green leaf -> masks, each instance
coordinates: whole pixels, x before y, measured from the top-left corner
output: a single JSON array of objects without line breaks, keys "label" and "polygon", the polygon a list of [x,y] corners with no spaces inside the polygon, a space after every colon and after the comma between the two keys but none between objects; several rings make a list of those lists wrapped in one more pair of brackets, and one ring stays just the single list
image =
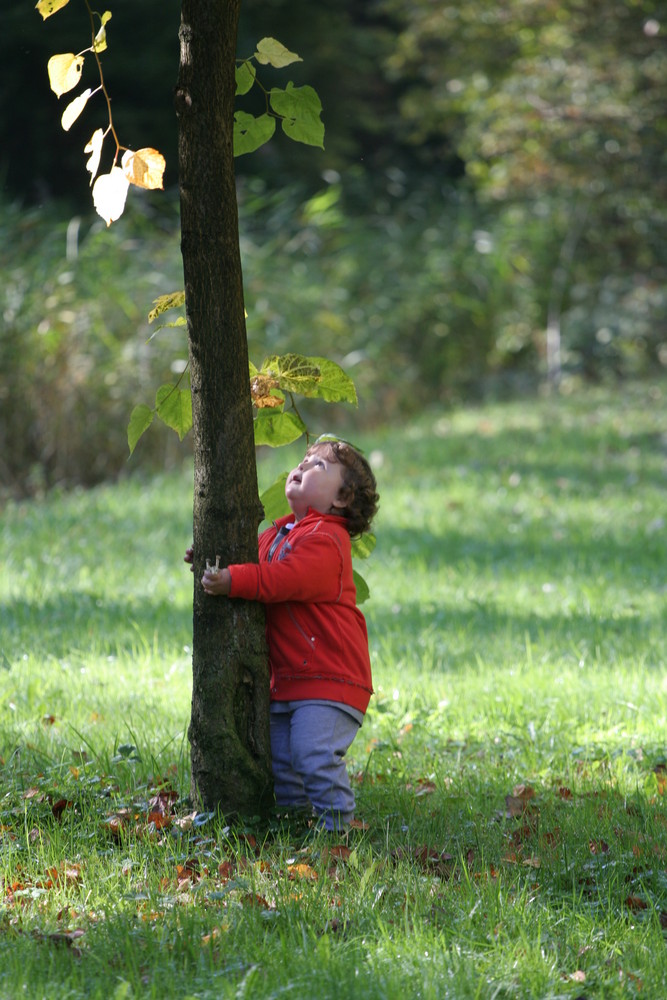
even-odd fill
[{"label": "green leaf", "polygon": [[183,306],[185,301],[185,291],[179,291],[162,295],[153,301],[154,308],[148,313],[148,320],[150,324],[160,315],[166,311],[175,308]]},{"label": "green leaf", "polygon": [[284,355],[274,355],[265,359],[260,370],[260,374],[269,375],[278,380],[280,390],[294,392],[304,395],[315,393],[321,378],[321,372],[319,366],[313,363],[312,359],[296,353],[289,353]]},{"label": "green leaf", "polygon": [[295,441],[306,432],[306,427],[302,420],[293,412],[278,412],[268,409],[261,409],[254,420],[254,437],[256,445],[267,445],[271,447],[278,447]]},{"label": "green leaf", "polygon": [[303,395],[321,398],[328,402],[347,402],[356,406],[358,401],[355,387],[352,380],[339,365],[329,359],[320,357],[309,357],[307,361],[320,368],[320,378],[315,391],[303,392]]},{"label": "green leaf", "polygon": [[191,393],[189,389],[182,390],[171,384],[165,384],[158,389],[156,396],[156,411],[158,416],[166,425],[175,430],[181,441],[192,427],[192,408]]},{"label": "green leaf", "polygon": [[356,589],[356,602],[359,606],[369,599],[370,595],[370,590],[364,578],[355,570],[353,570],[353,577]]},{"label": "green leaf", "polygon": [[257,118],[245,112],[237,111],[234,118],[234,155],[238,156],[255,151],[271,138],[275,130],[275,119],[270,115],[266,113]]},{"label": "green leaf", "polygon": [[178,317],[175,321],[161,324],[153,331],[147,340],[147,344],[158,334],[160,330],[172,328],[176,328],[185,327],[187,324],[185,317]]},{"label": "green leaf", "polygon": [[274,111],[283,118],[282,125],[284,133],[291,139],[307,144],[324,148],[324,126],[320,118],[322,106],[316,91],[311,86],[295,87],[290,81],[284,91],[274,87],[270,93],[270,104]]},{"label": "green leaf", "polygon": [[130,454],[131,456],[140,438],[152,423],[154,412],[151,408],[143,404],[139,404],[133,408],[127,430],[127,435]]},{"label": "green leaf", "polygon": [[286,472],[281,474],[271,486],[261,494],[260,500],[264,508],[265,515],[265,519],[273,522],[278,518],[289,513],[289,505],[285,496],[284,488],[288,473]]},{"label": "green leaf", "polygon": [[254,84],[256,77],[256,73],[255,69],[249,61],[245,61],[236,67],[236,95],[243,95],[249,92]]},{"label": "green leaf", "polygon": [[112,17],[112,13],[109,11],[105,11],[100,17],[100,27],[94,39],[93,50],[98,53],[107,50],[106,31],[106,25]]},{"label": "green leaf", "polygon": [[276,68],[282,68],[295,62],[303,61],[297,54],[290,51],[281,43],[272,37],[266,37],[259,41],[257,45],[257,50],[254,56],[259,63],[265,65],[269,64]]},{"label": "green leaf", "polygon": [[357,405],[356,389],[353,382],[340,366],[326,358],[318,357],[310,357],[294,353],[282,355],[273,355],[264,360],[259,373],[273,376],[278,382],[281,390],[300,394],[307,397],[324,399],[329,402],[347,402]]},{"label": "green leaf", "polygon": [[352,554],[354,558],[367,559],[376,547],[376,537],[372,532],[367,532],[352,541]]}]

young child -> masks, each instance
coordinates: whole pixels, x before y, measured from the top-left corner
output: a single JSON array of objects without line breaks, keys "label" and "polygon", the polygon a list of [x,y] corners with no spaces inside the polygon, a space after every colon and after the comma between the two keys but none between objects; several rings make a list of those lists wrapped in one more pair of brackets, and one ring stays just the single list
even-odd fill
[{"label": "young child", "polygon": [[217,572],[206,570],[201,582],[207,594],[260,601],[266,605],[266,623],[271,673],[271,745],[276,805],[312,809],[327,830],[343,829],[353,817],[355,804],[344,759],[360,725],[373,690],[365,619],[357,607],[351,556],[351,538],[367,531],[379,504],[375,478],[365,458],[346,441],[317,441],[286,480],[285,492],[291,511],[259,536],[259,562],[229,566]]}]

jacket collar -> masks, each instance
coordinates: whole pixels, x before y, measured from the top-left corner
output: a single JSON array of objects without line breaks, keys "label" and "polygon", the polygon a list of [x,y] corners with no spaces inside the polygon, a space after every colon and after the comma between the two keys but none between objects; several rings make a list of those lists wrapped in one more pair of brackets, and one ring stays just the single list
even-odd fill
[{"label": "jacket collar", "polygon": [[[344,520],[340,515],[322,513],[311,507],[309,507],[305,516],[294,527],[298,527],[305,524],[311,524],[315,521],[319,520],[323,520],[329,523],[335,523],[346,531]],[[278,530],[290,522],[294,523],[294,514],[290,513],[275,520],[274,525]]]}]

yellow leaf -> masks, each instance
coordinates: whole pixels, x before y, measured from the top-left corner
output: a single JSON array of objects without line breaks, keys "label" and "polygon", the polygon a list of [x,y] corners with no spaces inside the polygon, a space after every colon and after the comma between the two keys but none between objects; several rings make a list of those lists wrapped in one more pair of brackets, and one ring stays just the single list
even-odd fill
[{"label": "yellow leaf", "polygon": [[303,60],[297,54],[290,51],[281,43],[275,39],[267,36],[258,42],[255,57],[260,64],[269,64],[276,68],[283,68],[295,62],[302,62]]},{"label": "yellow leaf", "polygon": [[143,148],[135,152],[127,149],[122,158],[122,167],[128,182],[140,187],[148,189],[163,189],[163,176],[166,164],[164,157],[156,150],[152,148]]},{"label": "yellow leaf", "polygon": [[66,6],[69,0],[41,0],[36,4],[36,8],[42,16],[44,20],[61,9]]},{"label": "yellow leaf", "polygon": [[61,121],[62,128],[67,132],[74,122],[78,118],[92,93],[92,90],[89,88],[68,104],[62,116]]},{"label": "yellow leaf", "polygon": [[311,867],[307,864],[303,863],[295,863],[287,866],[288,876],[291,879],[305,879],[314,881],[318,879],[318,873]]},{"label": "yellow leaf", "polygon": [[84,62],[83,56],[70,53],[52,55],[48,62],[47,67],[51,89],[55,92],[58,97],[74,88],[79,82]]},{"label": "yellow leaf", "polygon": [[107,174],[100,175],[93,186],[93,200],[96,210],[105,221],[108,226],[119,218],[123,213],[129,186],[129,182],[120,167],[112,167],[111,171]]},{"label": "yellow leaf", "polygon": [[101,17],[101,26],[95,37],[93,45],[93,50],[98,53],[107,50],[106,31],[106,25],[112,16],[111,11],[106,11]]},{"label": "yellow leaf", "polygon": [[86,164],[86,170],[91,173],[90,185],[92,185],[99,168],[102,147],[104,140],[104,131],[99,127],[93,134],[90,140],[84,148],[84,152],[91,154]]}]

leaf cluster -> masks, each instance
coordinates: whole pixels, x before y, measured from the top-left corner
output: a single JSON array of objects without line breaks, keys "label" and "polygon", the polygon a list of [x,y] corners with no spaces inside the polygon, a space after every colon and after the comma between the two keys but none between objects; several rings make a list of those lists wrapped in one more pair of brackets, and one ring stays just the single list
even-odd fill
[{"label": "leaf cluster", "polygon": [[263,90],[267,109],[259,116],[240,110],[235,113],[234,126],[234,156],[252,152],[264,145],[274,134],[277,122],[280,121],[284,134],[295,141],[323,148],[324,128],[321,118],[322,105],[316,91],[310,86],[295,87],[291,81],[283,88],[272,87],[270,91],[263,87],[258,77],[253,61],[279,69],[303,60],[297,54],[290,51],[274,38],[265,38],[258,42],[256,51],[252,57],[239,62],[236,71],[236,96],[245,96],[256,86]]},{"label": "leaf cluster", "polygon": [[[148,189],[162,189],[165,160],[158,150],[148,147],[135,151],[121,145],[114,126],[110,99],[104,80],[100,56],[107,48],[107,36],[106,27],[112,16],[110,11],[99,14],[91,9],[89,2],[85,0],[91,27],[91,45],[77,53],[57,53],[48,60],[48,74],[51,88],[58,98],[76,88],[81,80],[86,54],[92,52],[99,75],[99,84],[95,89],[87,88],[67,105],[61,118],[62,127],[67,132],[79,117],[92,97],[100,92],[105,98],[108,116],[106,128],[97,128],[84,147],[84,152],[90,154],[85,169],[89,172],[94,206],[108,226],[122,215],[130,185]],[[104,141],[110,134],[115,142],[115,151],[111,168],[107,173],[99,174]],[[38,0],[37,9],[45,19],[65,7],[70,0]],[[116,165],[122,150],[121,165]]]}]

